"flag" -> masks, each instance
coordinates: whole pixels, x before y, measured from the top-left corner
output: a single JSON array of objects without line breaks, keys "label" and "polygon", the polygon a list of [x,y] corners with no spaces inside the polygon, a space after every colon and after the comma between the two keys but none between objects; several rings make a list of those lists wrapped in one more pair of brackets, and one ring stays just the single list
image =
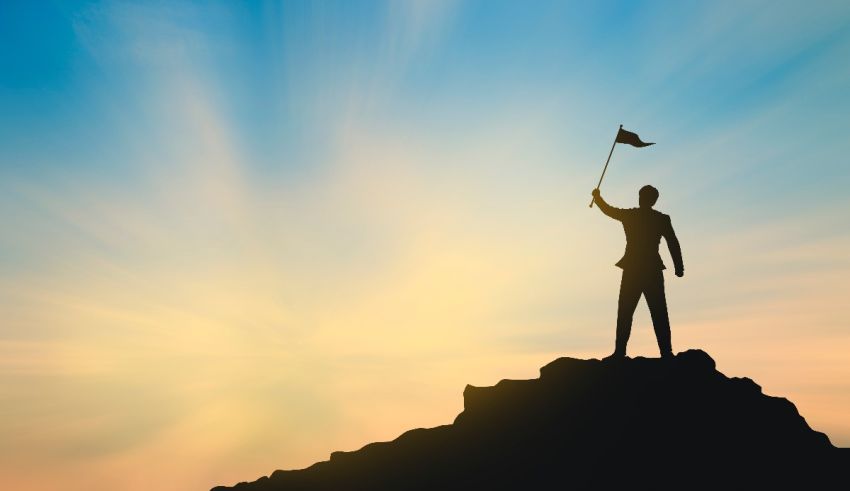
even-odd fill
[{"label": "flag", "polygon": [[616,143],[625,143],[631,145],[635,147],[643,147],[655,144],[653,143],[648,143],[641,141],[639,136],[635,133],[625,130],[621,127],[618,132],[616,139]]}]

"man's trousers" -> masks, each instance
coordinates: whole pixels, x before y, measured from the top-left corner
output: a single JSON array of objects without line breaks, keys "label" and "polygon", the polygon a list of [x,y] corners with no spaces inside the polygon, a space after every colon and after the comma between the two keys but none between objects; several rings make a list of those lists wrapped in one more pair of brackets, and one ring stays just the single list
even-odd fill
[{"label": "man's trousers", "polygon": [[645,296],[650,312],[659,348],[662,355],[672,354],[670,326],[669,322],[664,285],[663,270],[645,270],[630,268],[623,271],[619,295],[616,338],[616,352],[624,355],[631,330],[634,312],[641,295]]}]

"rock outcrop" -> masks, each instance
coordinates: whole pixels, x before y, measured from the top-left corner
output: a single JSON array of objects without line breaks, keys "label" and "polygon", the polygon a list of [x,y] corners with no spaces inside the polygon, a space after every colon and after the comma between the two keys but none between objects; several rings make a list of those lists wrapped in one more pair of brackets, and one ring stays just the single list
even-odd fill
[{"label": "rock outcrop", "polygon": [[626,484],[637,489],[778,487],[801,486],[811,489],[842,481],[850,463],[847,450],[834,448],[825,434],[812,430],[790,401],[765,395],[757,384],[746,378],[729,378],[716,370],[714,361],[703,351],[691,350],[669,359],[582,360],[562,357],[543,367],[538,380],[504,380],[492,387],[467,387],[464,392],[464,410],[451,425],[408,431],[393,441],[370,444],[354,452],[334,452],[329,459],[301,470],[277,471],[254,482],[214,488],[214,491],[321,490],[435,490],[609,488]]}]

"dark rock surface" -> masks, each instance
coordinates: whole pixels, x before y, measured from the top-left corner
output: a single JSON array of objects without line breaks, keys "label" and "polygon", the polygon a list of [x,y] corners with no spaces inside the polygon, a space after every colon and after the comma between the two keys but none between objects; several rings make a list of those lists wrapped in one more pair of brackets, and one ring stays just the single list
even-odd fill
[{"label": "dark rock surface", "polygon": [[638,489],[779,487],[821,488],[839,486],[850,469],[848,450],[835,448],[825,434],[812,430],[790,401],[764,395],[758,385],[748,378],[729,378],[716,370],[714,361],[703,351],[690,350],[668,360],[641,358],[603,361],[560,358],[542,368],[538,380],[504,380],[492,387],[467,387],[464,392],[464,410],[451,425],[408,431],[392,442],[373,443],[353,452],[333,452],[329,461],[319,462],[304,470],[276,471],[270,476],[231,487],[216,487],[214,491],[318,490],[499,489],[604,489],[624,485]]}]

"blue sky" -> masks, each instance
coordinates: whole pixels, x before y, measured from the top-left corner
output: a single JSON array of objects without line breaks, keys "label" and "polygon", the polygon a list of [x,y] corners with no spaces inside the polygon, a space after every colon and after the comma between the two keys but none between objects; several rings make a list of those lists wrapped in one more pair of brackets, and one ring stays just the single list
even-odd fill
[{"label": "blue sky", "polygon": [[[642,120],[665,119],[670,137],[680,138],[726,126],[789,98],[797,99],[818,80],[826,87],[806,94],[806,105],[782,123],[781,131],[806,137],[803,122],[817,116],[819,134],[836,125],[826,124],[846,109],[844,100],[827,95],[840,89],[841,62],[848,29],[841,2],[803,8],[790,4],[768,8],[757,2],[714,6],[697,2],[596,2],[590,5],[571,5],[567,2],[540,2],[532,9],[515,3],[471,2],[459,6],[437,1],[426,7],[388,7],[378,2],[213,4],[53,2],[37,5],[27,2],[5,2],[3,19],[2,88],[4,134],[17,138],[16,150],[44,151],[47,142],[91,162],[85,152],[104,151],[106,130],[118,131],[109,118],[133,118],[135,125],[152,118],[143,94],[152,79],[176,63],[190,63],[209,80],[245,145],[262,149],[283,128],[322,133],[321,121],[304,121],[317,111],[305,101],[318,97],[345,97],[342,90],[381,90],[389,103],[380,110],[392,116],[444,125],[494,113],[504,106],[496,101],[527,97],[539,91],[561,100],[607,101],[606,105],[582,116],[588,124],[630,117],[638,125]],[[157,56],[156,43],[178,43],[181,53]],[[408,25],[389,27],[402,10],[410,10]],[[337,81],[339,85],[320,95],[319,90]],[[135,48],[138,58],[126,56]]]},{"label": "blue sky", "polygon": [[[611,350],[622,231],[587,203],[619,124],[658,144],[644,149],[617,146],[602,191],[614,205],[634,206],[638,187],[652,182],[662,193],[657,207],[671,215],[684,251],[686,278],[668,280],[675,349],[706,348],[726,374],[753,377],[771,394],[788,396],[812,425],[841,445],[850,445],[850,339],[844,303],[850,275],[850,144],[844,119],[850,110],[850,7],[846,2],[513,2],[440,0],[400,2],[3,2],[0,6],[0,356],[0,404],[14,415],[0,423],[0,487],[23,489],[92,489],[91,475],[122,489],[183,489],[235,481],[324,459],[330,451],[393,437],[406,428],[442,424],[458,413],[462,386],[536,375],[536,369],[557,356],[603,356]],[[655,357],[656,350],[644,305],[640,305],[630,353]],[[125,470],[169,462],[157,476],[131,478]]]}]

